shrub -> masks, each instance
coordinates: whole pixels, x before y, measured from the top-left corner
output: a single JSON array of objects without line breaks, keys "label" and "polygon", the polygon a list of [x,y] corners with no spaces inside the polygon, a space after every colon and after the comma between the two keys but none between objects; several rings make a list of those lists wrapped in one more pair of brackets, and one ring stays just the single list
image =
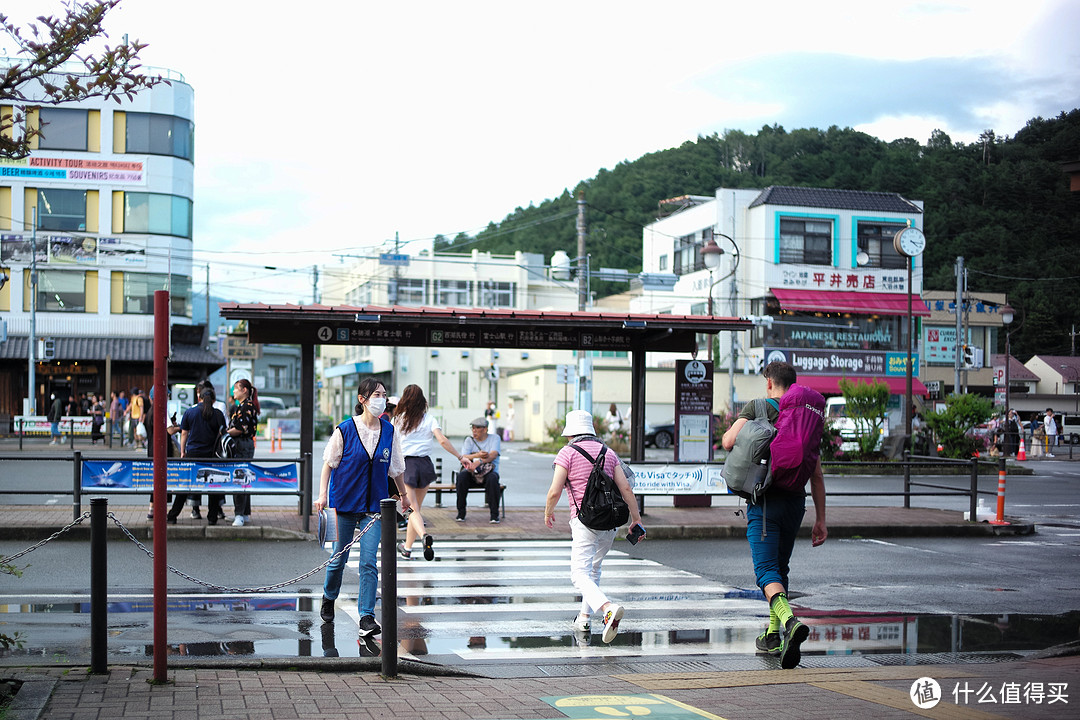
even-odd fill
[{"label": "shrub", "polygon": [[977,450],[982,451],[986,446],[986,439],[977,436],[972,432],[976,426],[987,421],[993,415],[993,406],[991,400],[977,395],[969,394],[951,394],[946,399],[946,406],[942,411],[928,413],[925,418],[926,424],[937,440],[943,447],[942,454],[948,457],[964,459],[971,457]]}]

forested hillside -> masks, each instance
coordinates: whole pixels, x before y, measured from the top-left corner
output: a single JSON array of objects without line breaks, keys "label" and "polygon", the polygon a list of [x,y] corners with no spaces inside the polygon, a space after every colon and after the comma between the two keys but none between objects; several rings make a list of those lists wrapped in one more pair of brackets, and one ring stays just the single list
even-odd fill
[{"label": "forested hillside", "polygon": [[[887,143],[848,128],[786,130],[778,126],[764,126],[755,136],[732,130],[625,162],[582,182],[588,206],[588,247],[592,267],[620,267],[636,273],[641,270],[641,228],[658,217],[660,200],[684,194],[713,195],[717,187],[766,187],[770,185],[795,185],[893,192],[925,202],[926,288],[955,289],[953,266],[957,255],[965,256],[971,290],[1006,292],[1017,311],[1012,353],[1024,361],[1033,354],[1069,354],[1071,326],[1080,324],[1080,192],[1072,193],[1060,162],[1080,160],[1080,108],[1051,119],[1035,119],[1010,138],[988,130],[975,144],[957,143],[938,130],[925,145],[908,138]],[[573,256],[576,246],[576,187],[536,207],[520,208],[473,237],[439,239],[437,250],[479,249],[508,254],[520,249],[550,255],[561,248]],[[626,287],[608,283],[593,287],[615,293]]]}]

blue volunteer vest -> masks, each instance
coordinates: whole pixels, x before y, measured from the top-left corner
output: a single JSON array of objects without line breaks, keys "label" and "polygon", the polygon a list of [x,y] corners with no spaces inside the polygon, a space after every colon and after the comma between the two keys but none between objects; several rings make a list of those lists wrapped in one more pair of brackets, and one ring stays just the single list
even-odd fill
[{"label": "blue volunteer vest", "polygon": [[393,427],[389,421],[380,418],[381,432],[373,458],[369,456],[359,437],[354,420],[350,418],[338,426],[344,441],[342,458],[337,468],[332,469],[329,485],[329,505],[340,512],[353,513],[380,512],[380,500],[389,497],[388,472],[391,460],[393,437]]}]

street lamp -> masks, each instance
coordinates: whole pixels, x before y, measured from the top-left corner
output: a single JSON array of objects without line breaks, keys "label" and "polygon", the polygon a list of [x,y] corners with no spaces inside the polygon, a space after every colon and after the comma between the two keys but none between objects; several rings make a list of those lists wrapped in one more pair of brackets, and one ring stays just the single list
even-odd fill
[{"label": "street lamp", "polygon": [[[716,284],[734,275],[740,260],[740,255],[738,247],[732,238],[714,230],[713,235],[723,237],[731,243],[733,250],[733,262],[731,270],[722,277],[711,280],[709,287],[707,311],[710,317],[714,315],[714,307],[713,292]],[[710,237],[700,252],[705,265],[709,270],[711,279],[715,269],[719,267],[724,250],[720,248],[714,239]],[[712,362],[713,356],[713,337],[710,333],[707,358]]]}]

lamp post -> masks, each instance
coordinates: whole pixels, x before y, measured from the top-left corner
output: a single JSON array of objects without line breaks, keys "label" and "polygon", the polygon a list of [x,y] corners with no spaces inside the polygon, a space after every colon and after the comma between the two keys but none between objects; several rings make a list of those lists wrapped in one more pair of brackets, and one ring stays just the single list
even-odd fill
[{"label": "lamp post", "polygon": [[1001,315],[1003,323],[1006,327],[1005,357],[1004,380],[1005,385],[1004,396],[1004,413],[1005,427],[1009,428],[1010,394],[1010,376],[1011,354],[1011,332],[1007,327],[1013,322],[1015,314],[1014,309],[1007,304],[1001,308]]},{"label": "lamp post", "polygon": [[[731,270],[722,277],[711,280],[709,287],[707,311],[710,317],[714,315],[714,307],[713,292],[716,284],[734,275],[741,257],[737,246],[732,238],[714,230],[714,237],[718,235],[728,240],[733,248],[733,262]],[[710,278],[713,276],[715,269],[719,267],[724,250],[720,248],[714,239],[710,238],[701,250],[701,254],[705,265],[710,270]],[[713,341],[711,333],[710,335],[707,358],[711,361],[713,357]]]}]

